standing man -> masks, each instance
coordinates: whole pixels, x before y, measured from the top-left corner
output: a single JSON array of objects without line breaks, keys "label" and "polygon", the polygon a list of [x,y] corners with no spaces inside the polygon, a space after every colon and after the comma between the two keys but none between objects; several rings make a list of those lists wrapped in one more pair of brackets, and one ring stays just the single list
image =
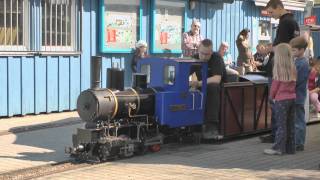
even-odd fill
[{"label": "standing man", "polygon": [[[194,58],[209,62],[208,63],[208,72],[207,87],[206,108],[205,119],[203,129],[203,139],[212,139],[218,137],[219,123],[220,98],[220,89],[222,82],[226,82],[226,71],[224,63],[222,57],[216,52],[212,51],[213,46],[212,41],[208,39],[204,39],[200,44],[199,49],[199,54],[194,56],[196,57]],[[202,83],[201,80],[201,73],[199,69],[192,69],[191,74],[195,72],[199,80],[200,81],[192,81],[191,84],[192,87],[201,87]]]},{"label": "standing man", "polygon": [[201,35],[200,34],[200,27],[201,25],[199,21],[195,20],[194,19],[191,25],[191,30],[188,32],[183,33],[183,41],[182,45],[183,55],[185,57],[191,57],[198,53],[198,50],[200,43],[202,40],[203,39]]},{"label": "standing man", "polygon": [[[300,31],[298,23],[295,20],[293,14],[292,14],[285,9],[283,4],[281,0],[270,0],[267,4],[265,8],[271,16],[272,17],[276,19],[279,19],[279,24],[277,28],[275,39],[273,43],[273,48],[279,44],[282,43],[289,43],[291,39],[300,35]],[[264,143],[273,143],[274,141],[275,134],[276,130],[276,124],[274,116],[273,103],[270,103],[272,112],[271,118],[272,134],[267,136],[264,136],[260,137],[261,141]],[[270,59],[267,65],[268,69],[267,68],[268,73],[269,84],[269,88],[271,85],[272,79],[273,57],[270,57]]]}]

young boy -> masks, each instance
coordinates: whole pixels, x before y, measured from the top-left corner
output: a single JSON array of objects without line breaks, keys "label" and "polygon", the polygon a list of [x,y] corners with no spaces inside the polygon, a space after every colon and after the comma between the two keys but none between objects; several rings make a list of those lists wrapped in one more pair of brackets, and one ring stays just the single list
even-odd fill
[{"label": "young boy", "polygon": [[297,71],[296,94],[296,106],[295,129],[295,137],[296,151],[302,151],[304,150],[304,146],[306,133],[306,128],[305,113],[304,104],[306,99],[307,91],[307,85],[309,73],[309,66],[308,61],[304,55],[306,49],[308,45],[307,41],[302,37],[296,37],[290,41],[290,44],[292,48],[293,55],[295,58],[295,63]]}]

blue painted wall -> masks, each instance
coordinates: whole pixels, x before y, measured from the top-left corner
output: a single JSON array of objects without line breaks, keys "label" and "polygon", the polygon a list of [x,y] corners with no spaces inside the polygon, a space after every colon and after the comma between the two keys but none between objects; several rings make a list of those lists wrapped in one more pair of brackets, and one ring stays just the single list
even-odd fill
[{"label": "blue painted wall", "polygon": [[[131,79],[131,73],[130,64],[132,54],[100,54],[97,47],[99,38],[98,31],[98,0],[83,0],[82,13],[82,17],[81,32],[82,46],[80,55],[60,56],[62,55],[50,56],[0,56],[0,117],[5,116],[45,113],[57,111],[75,110],[77,97],[82,90],[87,89],[90,85],[90,57],[94,55],[99,55],[103,56],[102,69],[102,87],[106,87],[106,69],[115,64],[121,68],[125,68],[125,85],[130,87]],[[201,34],[205,37],[213,40],[215,51],[222,41],[228,41],[230,45],[230,51],[235,59],[237,55],[237,50],[235,44],[236,37],[242,28],[250,28],[252,32],[251,40],[254,48],[257,43],[258,29],[258,21],[267,17],[260,17],[261,8],[255,6],[253,1],[245,1],[235,0],[233,4],[209,3],[201,1],[194,10],[187,10],[187,29],[188,31],[193,18],[199,18],[202,26]],[[32,15],[30,19],[35,26],[31,28],[31,46],[37,50],[41,49],[36,38],[41,39],[40,27],[40,22],[34,21],[40,14],[35,6],[39,6],[39,0],[30,0],[30,4]],[[142,0],[143,4],[142,27],[141,39],[150,40],[150,0]],[[303,20],[302,12],[295,15],[299,21]],[[165,54],[162,56],[170,56],[170,54]]]},{"label": "blue painted wall", "polygon": [[[320,56],[320,32],[314,32],[316,33],[312,33],[313,40],[314,44],[314,51],[315,57],[316,57]],[[313,9],[313,13],[312,14],[317,16],[317,23],[315,24],[320,25],[320,7],[318,7]]]}]

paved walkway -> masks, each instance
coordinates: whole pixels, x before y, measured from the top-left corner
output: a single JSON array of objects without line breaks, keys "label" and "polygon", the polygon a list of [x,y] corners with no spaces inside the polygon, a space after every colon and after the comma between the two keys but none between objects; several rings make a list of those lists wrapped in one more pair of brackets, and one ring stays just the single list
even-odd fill
[{"label": "paved walkway", "polygon": [[1,118],[0,119],[0,132],[10,131],[14,131],[16,129],[28,127],[36,125],[43,125],[60,124],[67,123],[71,121],[79,120],[79,116],[78,116],[77,112],[73,111],[73,112],[53,113],[49,114],[31,115],[21,117]]},{"label": "paved walkway", "polygon": [[[146,155],[96,165],[43,177],[38,179],[130,179],[239,179],[320,179],[320,172],[317,167],[320,162],[320,124],[308,126],[307,142],[305,151],[293,155],[273,156],[262,155],[263,148],[269,148],[270,144],[261,144],[257,137],[252,138],[239,141],[234,141],[222,144],[180,145],[173,144],[165,146],[159,153],[150,153]],[[0,174],[14,170],[67,160],[69,158],[64,152],[64,147],[71,144],[71,134],[79,127],[83,125],[79,123],[72,125],[36,130],[16,134],[12,133],[0,136]],[[62,114],[42,115],[49,119],[47,123],[70,121],[71,119],[76,120],[78,116],[74,113],[60,113]],[[32,122],[43,122],[39,116],[31,116]],[[23,124],[23,118],[18,122],[19,117],[16,121],[19,126],[27,126],[30,122]],[[5,130],[2,125],[13,118],[0,120],[0,127]],[[6,131],[16,127],[7,125]]]},{"label": "paved walkway", "polygon": [[48,176],[38,179],[102,179],[104,178],[111,179],[184,179],[263,179],[320,179],[320,172],[317,167],[320,162],[320,125],[308,126],[308,138],[305,151],[293,155],[273,156],[262,155],[263,149],[271,146],[268,144],[261,144],[257,137],[244,140],[231,142],[220,145],[205,144],[189,146],[173,145],[167,146],[158,153],[151,153],[144,156],[140,156],[113,162],[110,162]]},{"label": "paved walkway", "polygon": [[[76,112],[69,112],[65,113],[59,113],[44,115],[31,116],[0,119],[0,145],[1,149],[0,154],[0,174],[5,172],[53,163],[64,161],[69,159],[68,155],[64,153],[64,147],[69,146],[72,142],[72,133],[75,132],[76,128],[82,126],[81,122]],[[28,130],[30,131],[19,133],[14,133],[22,130]]]}]

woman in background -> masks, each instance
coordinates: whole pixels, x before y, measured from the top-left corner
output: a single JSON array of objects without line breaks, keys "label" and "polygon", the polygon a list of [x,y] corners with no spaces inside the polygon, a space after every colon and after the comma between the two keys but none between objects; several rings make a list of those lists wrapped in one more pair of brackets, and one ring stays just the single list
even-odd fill
[{"label": "woman in background", "polygon": [[236,43],[238,51],[238,56],[237,61],[238,71],[240,75],[243,75],[249,72],[253,71],[252,63],[251,62],[253,58],[252,54],[250,50],[249,42],[249,38],[250,30],[248,29],[244,29],[238,34],[237,38]]},{"label": "woman in background", "polygon": [[146,55],[147,49],[147,45],[146,41],[142,40],[140,40],[136,43],[136,47],[133,53],[134,53],[134,57],[133,55],[131,63],[131,68],[133,73],[137,72],[137,62],[142,58],[146,57],[147,53]]}]

